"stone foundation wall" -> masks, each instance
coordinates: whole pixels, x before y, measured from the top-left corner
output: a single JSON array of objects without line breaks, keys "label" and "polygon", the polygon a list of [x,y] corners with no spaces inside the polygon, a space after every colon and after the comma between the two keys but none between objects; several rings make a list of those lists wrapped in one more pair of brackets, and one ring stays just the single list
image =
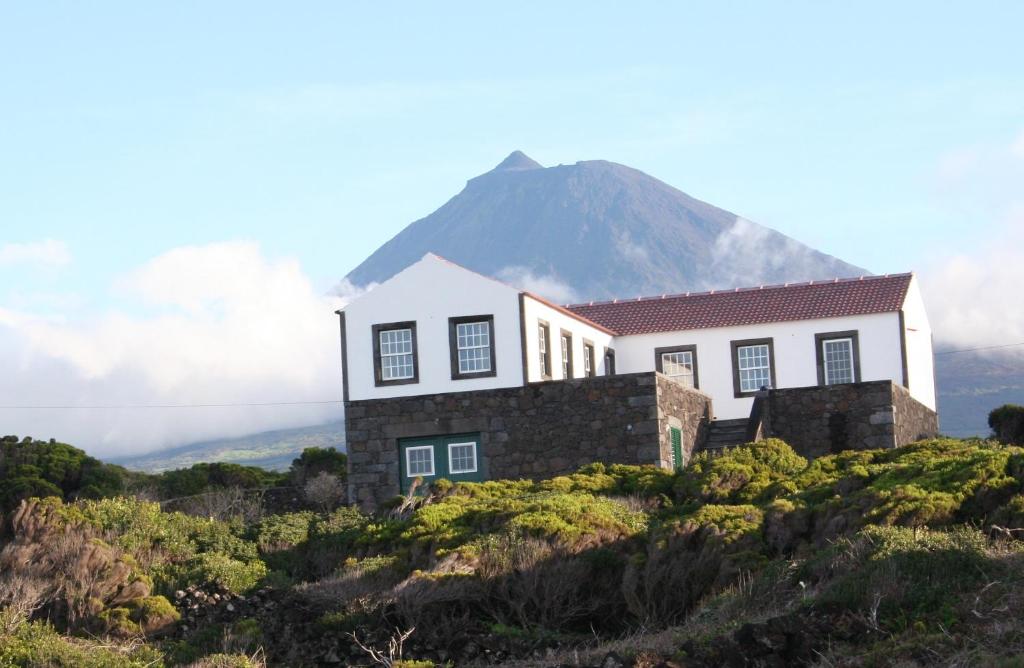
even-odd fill
[{"label": "stone foundation wall", "polygon": [[915,400],[902,388],[888,380],[821,387],[774,389],[769,392],[764,423],[766,435],[783,439],[804,457],[816,457],[851,449],[892,448],[937,434],[937,418],[935,413]]},{"label": "stone foundation wall", "polygon": [[667,468],[671,466],[671,437],[667,427],[681,428],[682,434],[683,464],[688,463],[694,451],[703,445],[706,438],[710,417],[713,413],[711,397],[701,392],[688,388],[665,376],[657,373],[657,405],[661,422],[660,439],[661,465]]},{"label": "stone foundation wall", "polygon": [[895,420],[895,433],[896,445],[900,446],[923,439],[936,437],[939,432],[938,416],[936,412],[914,399],[906,388],[893,384],[893,397]]},{"label": "stone foundation wall", "polygon": [[348,402],[346,406],[346,431],[349,456],[349,500],[370,509],[399,493],[399,438],[479,432],[480,463],[487,478],[544,478],[567,473],[591,462],[668,465],[666,421],[671,418],[679,421],[684,431],[684,443],[695,445],[700,426],[692,423],[708,412],[709,398],[652,372],[593,378],[546,382],[511,388]]}]

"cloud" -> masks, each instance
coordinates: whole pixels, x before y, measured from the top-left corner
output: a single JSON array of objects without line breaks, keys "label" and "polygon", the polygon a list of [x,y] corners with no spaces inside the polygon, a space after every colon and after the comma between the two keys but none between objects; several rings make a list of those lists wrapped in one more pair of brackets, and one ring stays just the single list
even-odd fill
[{"label": "cloud", "polygon": [[522,266],[508,266],[499,270],[494,276],[500,280],[521,289],[529,291],[556,303],[565,304],[579,301],[579,296],[569,285],[553,275],[537,275],[529,268]]},{"label": "cloud", "polygon": [[[66,321],[0,307],[0,367],[5,369],[4,383],[0,384],[0,405],[120,406],[124,405],[289,402],[340,399],[341,383],[335,310],[345,303],[340,297],[318,294],[295,260],[267,259],[255,243],[232,242],[177,248],[156,257],[123,278],[117,287],[138,303],[144,315],[111,310],[80,321]],[[340,404],[310,406],[154,409],[1,409],[0,417],[5,432],[59,438],[102,454],[136,453],[194,441],[327,421],[341,416]]]},{"label": "cloud", "polygon": [[711,269],[707,274],[715,277],[715,283],[704,282],[703,289],[717,289],[735,287],[746,287],[790,281],[816,280],[836,277],[843,268],[837,260],[831,269],[827,263],[828,257],[793,239],[738,216],[732,226],[716,238],[711,254]]},{"label": "cloud", "polygon": [[1024,207],[1009,216],[1003,228],[995,233],[987,243],[968,253],[956,253],[936,259],[921,271],[921,281],[925,299],[937,343],[957,348],[1004,345],[1010,343],[1024,342],[1024,311],[1020,307],[1024,290]]},{"label": "cloud", "polygon": [[[1019,187],[1024,180],[1024,132],[1002,146],[976,146],[949,153],[940,160],[936,177],[936,188],[941,202],[969,218],[970,225],[951,252],[939,255],[921,270],[921,282],[937,343],[957,347],[995,346],[1024,341],[1024,310],[1020,306],[1024,292],[1024,194]],[[1007,352],[1024,352],[1024,348],[1010,348]],[[984,221],[997,221],[994,226],[986,226]]]},{"label": "cloud", "polygon": [[0,266],[20,264],[40,265],[54,267],[65,266],[71,262],[71,254],[66,244],[62,241],[49,239],[39,241],[23,243],[7,243],[0,246]]}]

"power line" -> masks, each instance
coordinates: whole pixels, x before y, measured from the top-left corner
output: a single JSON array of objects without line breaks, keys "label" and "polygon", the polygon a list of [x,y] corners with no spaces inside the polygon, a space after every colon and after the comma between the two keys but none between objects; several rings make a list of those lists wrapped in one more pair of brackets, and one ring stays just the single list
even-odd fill
[{"label": "power line", "polygon": [[57,409],[61,410],[70,409],[168,409],[191,408],[238,407],[259,407],[282,406],[313,405],[342,404],[343,400],[319,400],[317,401],[264,402],[238,403],[181,404],[131,404],[81,405],[0,405],[0,409]]},{"label": "power line", "polygon": [[997,348],[1011,348],[1017,345],[1024,345],[1024,340],[1019,343],[1005,343],[1001,345],[984,345],[979,348],[964,348],[957,350],[942,350],[941,352],[937,352],[934,354],[952,354],[955,352],[973,352],[976,350],[993,350]]}]

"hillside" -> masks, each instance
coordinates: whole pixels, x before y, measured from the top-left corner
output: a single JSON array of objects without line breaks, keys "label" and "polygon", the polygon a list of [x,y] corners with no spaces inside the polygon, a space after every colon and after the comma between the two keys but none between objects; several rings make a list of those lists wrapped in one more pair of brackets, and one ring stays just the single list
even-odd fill
[{"label": "hillside", "polygon": [[283,471],[307,448],[335,448],[344,453],[345,447],[344,423],[340,421],[327,424],[257,433],[245,436],[194,443],[137,456],[110,458],[113,462],[134,470],[149,472],[158,472],[190,466],[197,463],[223,462],[263,468],[276,471]]},{"label": "hillside", "polygon": [[606,161],[587,161],[545,168],[517,150],[491,171],[469,180],[465,188],[433,213],[409,225],[346,276],[355,286],[383,281],[431,251],[478,272],[520,283],[540,279],[562,287],[548,297],[560,301],[577,301],[860,275],[867,271],[810,248],[786,236],[694,198],[636,169]]},{"label": "hillside", "polygon": [[939,439],[888,451],[845,452],[808,462],[778,440],[736,448],[714,459],[702,454],[677,474],[651,467],[590,465],[571,475],[543,481],[438,482],[422,497],[396,500],[392,509],[370,517],[349,508],[216,518],[167,512],[154,503],[127,498],[70,502],[28,500],[4,518],[0,556],[0,666],[238,666],[388,665],[413,667],[493,665],[522,666],[836,666],[1011,665],[1024,650],[1024,551],[1018,532],[1024,528],[1024,449],[988,442]]}]

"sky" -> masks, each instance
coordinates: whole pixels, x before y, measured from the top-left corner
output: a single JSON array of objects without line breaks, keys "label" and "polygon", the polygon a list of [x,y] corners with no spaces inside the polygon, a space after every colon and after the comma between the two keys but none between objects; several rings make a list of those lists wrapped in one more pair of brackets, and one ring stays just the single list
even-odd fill
[{"label": "sky", "polygon": [[1,406],[248,403],[336,400],[340,393],[335,288],[343,276],[405,225],[429,213],[517,148],[546,165],[604,158],[635,167],[695,196],[877,273],[917,270],[924,282],[939,343],[960,347],[1024,341],[1024,321],[1017,296],[1024,274],[1024,5],[1018,2],[553,3],[250,3],[0,3],[0,342],[0,432],[60,438],[99,454],[139,452],[195,440],[338,418],[339,404],[185,409],[27,409]]}]

